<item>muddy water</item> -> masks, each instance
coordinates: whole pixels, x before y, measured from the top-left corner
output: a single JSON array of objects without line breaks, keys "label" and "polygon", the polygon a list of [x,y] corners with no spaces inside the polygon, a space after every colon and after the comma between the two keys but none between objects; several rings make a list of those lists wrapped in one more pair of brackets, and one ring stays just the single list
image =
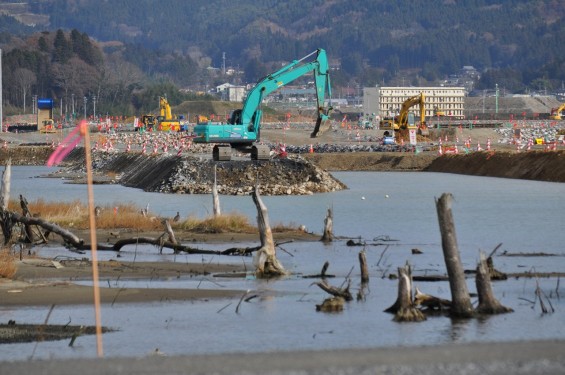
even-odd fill
[{"label": "muddy water", "polygon": [[[103,307],[102,323],[119,330],[103,337],[107,356],[142,356],[158,350],[167,354],[217,353],[310,349],[382,347],[484,341],[512,341],[526,339],[565,338],[565,327],[562,323],[565,303],[556,296],[557,278],[540,279],[539,284],[555,310],[553,314],[542,315],[539,304],[534,304],[536,280],[522,278],[494,283],[494,292],[503,304],[514,309],[514,313],[481,320],[455,321],[441,317],[429,318],[425,323],[392,323],[392,316],[382,311],[395,301],[397,283],[385,277],[409,260],[417,274],[445,274],[434,198],[447,191],[454,195],[453,211],[461,255],[465,268],[474,268],[479,249],[489,252],[499,243],[503,244],[495,259],[495,267],[506,272],[542,271],[565,271],[565,234],[563,227],[565,184],[429,173],[340,172],[334,175],[350,187],[347,191],[303,197],[264,197],[272,222],[304,224],[312,231],[320,232],[327,207],[334,208],[334,233],[343,238],[327,246],[320,243],[291,243],[284,245],[278,256],[293,275],[277,281],[260,281],[250,276],[244,279],[228,279],[208,277],[139,281],[103,280],[104,287],[118,288],[131,286],[144,287],[222,288],[250,290],[259,296],[235,309],[240,299],[202,301],[197,303],[167,302],[131,305],[116,304]],[[365,242],[371,279],[363,301],[350,302],[340,314],[320,314],[314,308],[328,295],[301,276],[318,272],[325,261],[330,261],[329,273],[337,275],[329,283],[339,286],[350,274],[354,293],[359,290],[357,256],[361,247],[346,247],[345,237]],[[96,203],[133,202],[163,216],[172,216],[179,210],[184,215],[206,216],[211,210],[211,198],[207,196],[153,194],[116,186],[95,186]],[[13,172],[12,194],[24,194],[31,201],[36,198],[70,200],[85,199],[85,186],[63,184],[61,180],[32,178],[45,172],[41,167],[16,167]],[[95,357],[95,337],[80,337],[72,349],[64,342],[41,342],[35,350],[34,358]],[[251,258],[225,258],[166,254],[159,257],[151,246],[123,251],[121,260],[156,260],[183,262],[243,262],[251,267]],[[93,324],[93,309],[83,306],[57,307],[50,315],[50,323]],[[0,308],[0,319],[39,323],[44,321],[49,307],[15,309]],[[255,209],[249,197],[222,197],[223,212],[238,211],[254,219]],[[2,345],[0,360],[27,359],[34,349],[35,344]],[[448,282],[435,282],[417,284],[423,292],[450,299]],[[543,252],[555,254],[551,257],[506,257],[503,253]],[[73,255],[64,249],[40,250],[43,255]],[[422,255],[411,255],[413,247],[422,250]],[[469,290],[474,291],[474,279],[468,279]],[[103,254],[103,258],[113,258],[115,254]]]}]

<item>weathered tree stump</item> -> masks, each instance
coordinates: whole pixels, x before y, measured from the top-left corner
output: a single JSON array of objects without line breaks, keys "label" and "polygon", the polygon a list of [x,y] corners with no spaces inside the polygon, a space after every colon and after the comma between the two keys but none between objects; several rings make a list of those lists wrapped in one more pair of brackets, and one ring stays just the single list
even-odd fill
[{"label": "weathered tree stump", "polygon": [[343,310],[345,302],[345,299],[341,297],[337,296],[338,297],[331,297],[326,299],[321,303],[323,304],[316,305],[316,311],[325,312],[339,312]]},{"label": "weathered tree stump", "polygon": [[451,209],[452,195],[448,193],[444,193],[440,198],[436,200],[436,205],[442,241],[442,247],[447,270],[452,298],[452,307],[449,314],[453,317],[466,318],[472,317],[474,313],[465,278],[464,270],[462,266],[458,247],[454,223]]},{"label": "weathered tree stump", "polygon": [[217,187],[217,167],[215,163],[214,166],[214,182],[212,187],[213,207],[213,213],[214,217],[219,217],[221,214],[220,201],[218,192]]},{"label": "weathered tree stump", "polygon": [[488,315],[507,313],[512,312],[513,310],[502,305],[495,297],[492,289],[489,268],[485,254],[480,251],[480,260],[477,266],[476,280],[476,284],[479,302],[475,312],[482,314],[490,314]]},{"label": "weathered tree stump", "polygon": [[10,213],[8,211],[8,205],[10,197],[11,171],[11,158],[9,158],[6,163],[4,171],[2,176],[2,180],[0,196],[0,222],[4,239],[4,245],[7,245],[11,241],[12,235],[13,223],[11,219]]},{"label": "weathered tree stump", "polygon": [[409,265],[405,265],[404,267],[398,267],[398,277],[399,279],[397,299],[392,306],[384,311],[395,314],[394,320],[398,322],[417,322],[426,320],[425,316],[414,304],[412,294],[412,290],[411,269]]},{"label": "weathered tree stump", "polygon": [[364,283],[368,283],[369,281],[369,275],[365,252],[364,250],[363,250],[359,252],[359,257],[361,276],[361,282]]},{"label": "weathered tree stump", "polygon": [[326,217],[324,221],[324,229],[323,234],[321,240],[323,242],[332,242],[333,240],[333,212],[332,208],[328,208]]},{"label": "weathered tree stump", "polygon": [[267,208],[262,201],[259,194],[259,187],[256,185],[252,194],[252,197],[257,209],[257,219],[260,236],[261,247],[256,253],[254,259],[254,263],[256,270],[256,274],[260,277],[265,277],[286,275],[287,272],[277,258],[272,232],[269,221]]},{"label": "weathered tree stump", "polygon": [[169,242],[173,243],[174,244],[178,244],[174,232],[168,219],[164,219],[163,221],[164,227],[165,225],[165,230],[168,236]]}]

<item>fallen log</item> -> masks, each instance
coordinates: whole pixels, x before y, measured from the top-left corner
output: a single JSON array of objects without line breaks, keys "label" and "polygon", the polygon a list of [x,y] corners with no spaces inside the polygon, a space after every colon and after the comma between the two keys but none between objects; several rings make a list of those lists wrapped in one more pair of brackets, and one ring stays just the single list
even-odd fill
[{"label": "fallen log", "polygon": [[12,222],[19,222],[25,225],[35,225],[39,226],[43,228],[49,232],[55,233],[59,235],[69,244],[74,247],[78,249],[83,249],[84,241],[71,232],[53,223],[51,223],[40,218],[32,217],[27,217],[15,212],[10,211],[6,211],[9,215]]},{"label": "fallen log", "polygon": [[414,304],[417,306],[421,306],[426,309],[443,311],[447,310],[451,308],[451,301],[423,293],[417,288],[416,288],[414,296]]}]

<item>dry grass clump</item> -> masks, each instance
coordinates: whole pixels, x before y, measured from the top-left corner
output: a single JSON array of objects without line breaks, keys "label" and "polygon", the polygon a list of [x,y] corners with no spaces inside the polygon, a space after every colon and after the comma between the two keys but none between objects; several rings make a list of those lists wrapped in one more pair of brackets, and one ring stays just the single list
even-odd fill
[{"label": "dry grass clump", "polygon": [[[144,231],[163,231],[163,218],[155,216],[150,212],[145,215],[141,214],[141,209],[132,203],[101,206],[96,221],[96,228],[101,229],[134,229]],[[54,223],[64,228],[89,229],[88,206],[78,200],[70,202],[49,202],[39,199],[27,204],[32,215],[37,216],[46,221]],[[251,224],[246,216],[238,213],[230,213],[214,217],[209,217],[202,219],[191,216],[183,221],[173,222],[172,218],[168,218],[173,229],[201,233],[257,233],[257,228]],[[279,223],[271,227],[273,232],[299,231],[296,225],[286,226]],[[18,201],[12,200],[9,209],[15,211],[21,211]]]},{"label": "dry grass clump", "polygon": [[[67,227],[79,229],[89,229],[88,206],[80,201],[64,202],[49,202],[39,199],[27,204],[32,215],[37,216],[46,221],[51,222],[63,227]],[[129,228],[134,228],[142,230],[159,230],[163,227],[160,219],[149,214],[145,216],[141,214],[141,209],[130,203],[128,204],[108,205],[100,207],[100,213],[96,220],[96,226],[100,229]],[[19,202],[14,201],[10,203],[10,210],[19,211]]]},{"label": "dry grass clump", "polygon": [[17,270],[16,262],[16,258],[11,252],[9,248],[2,248],[0,251],[0,277],[7,278],[13,278]]},{"label": "dry grass clump", "polygon": [[221,215],[217,217],[210,217],[203,219],[198,219],[191,216],[184,221],[174,226],[183,230],[202,233],[223,233],[227,232],[240,233],[254,233],[258,230],[250,224],[247,217],[240,214],[230,214],[228,215]]}]

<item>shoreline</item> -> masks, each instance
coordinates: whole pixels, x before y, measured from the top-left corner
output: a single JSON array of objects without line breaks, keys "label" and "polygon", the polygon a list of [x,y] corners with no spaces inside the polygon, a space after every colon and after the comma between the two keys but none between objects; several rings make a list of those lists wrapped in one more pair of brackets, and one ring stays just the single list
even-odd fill
[{"label": "shoreline", "polygon": [[245,374],[250,375],[263,374],[392,374],[417,375],[462,374],[472,375],[495,374],[557,374],[565,372],[565,360],[562,354],[565,350],[565,340],[537,340],[529,341],[474,343],[459,343],[436,346],[413,346],[382,348],[312,351],[279,351],[275,353],[239,353],[175,356],[168,357],[165,353],[157,352],[136,358],[101,358],[2,362],[2,368],[8,373],[34,373],[68,375],[79,373],[83,375],[110,373],[119,375],[148,373],[155,374]]}]

